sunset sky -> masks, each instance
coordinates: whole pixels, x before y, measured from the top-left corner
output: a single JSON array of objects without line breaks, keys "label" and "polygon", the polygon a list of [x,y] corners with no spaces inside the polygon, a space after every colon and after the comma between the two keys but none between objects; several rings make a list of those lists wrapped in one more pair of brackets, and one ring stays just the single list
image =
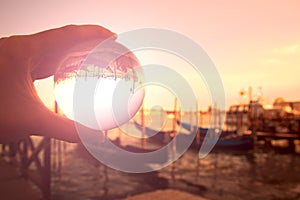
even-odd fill
[{"label": "sunset sky", "polygon": [[[0,3],[0,37],[23,34],[29,34],[69,24],[97,24],[105,27],[116,33],[120,33],[139,28],[151,27],[169,29],[184,34],[198,43],[207,53],[216,65],[223,81],[226,96],[227,106],[239,101],[239,91],[243,89],[247,90],[249,86],[253,86],[253,97],[259,92],[259,86],[264,97],[272,103],[276,97],[281,96],[288,100],[300,100],[300,1],[260,1],[256,0],[246,1],[233,0],[207,1],[188,0],[182,1],[157,0],[147,1],[134,0],[120,1],[103,1],[99,0],[91,1],[68,0],[64,1],[39,1],[29,0],[25,1],[5,0]],[[54,100],[50,92],[52,85],[51,81],[43,81],[37,84],[39,93],[47,105],[51,105]],[[207,108],[208,102],[204,101],[198,106]],[[201,94],[197,97],[201,99]]]}]

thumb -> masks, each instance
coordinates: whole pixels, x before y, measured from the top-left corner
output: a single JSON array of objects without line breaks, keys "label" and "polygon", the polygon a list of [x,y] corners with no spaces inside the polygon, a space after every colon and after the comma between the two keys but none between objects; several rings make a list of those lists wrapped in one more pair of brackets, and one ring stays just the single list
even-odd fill
[{"label": "thumb", "polygon": [[79,53],[86,54],[90,51],[96,46],[103,41],[109,38],[115,39],[116,38],[115,34],[104,28],[100,26],[92,25],[84,25],[78,26],[74,25],[70,25],[60,28],[46,31],[29,36],[27,41],[30,43],[31,48],[29,54],[27,58],[31,58],[29,68],[30,66],[31,75],[33,80],[45,78],[54,74],[61,63],[68,56],[73,53]]},{"label": "thumb", "polygon": [[79,142],[79,138],[73,121],[70,120],[49,111],[40,100],[37,95],[32,81],[39,79],[45,78],[54,74],[62,61],[69,54],[76,52],[91,50],[102,41],[110,37],[116,37],[113,33],[103,27],[92,25],[87,25],[77,26],[71,25],[60,28],[49,30],[32,35],[22,36],[14,36],[0,40],[0,86],[1,102],[0,107],[1,111],[0,122],[0,143],[6,142],[19,139],[29,134],[33,134],[44,135],[72,142]]}]

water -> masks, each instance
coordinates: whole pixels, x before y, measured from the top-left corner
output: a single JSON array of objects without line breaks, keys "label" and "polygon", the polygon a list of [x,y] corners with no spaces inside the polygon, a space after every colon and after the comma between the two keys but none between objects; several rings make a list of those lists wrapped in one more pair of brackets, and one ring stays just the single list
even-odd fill
[{"label": "water", "polygon": [[[259,149],[257,153],[237,154],[221,153],[211,153],[206,158],[199,160],[197,151],[189,150],[178,160],[167,167],[155,172],[140,174],[131,174],[118,171],[105,166],[95,159],[81,145],[62,143],[59,145],[56,143],[52,153],[52,199],[104,199],[111,200],[122,199],[140,193],[169,188],[183,190],[210,199],[281,199],[300,199],[300,159],[299,154],[293,153],[279,153],[272,149]],[[130,143],[138,146],[142,144],[134,140],[129,141],[123,134],[121,138],[122,144]],[[113,130],[111,134],[113,138],[120,135],[120,130]],[[172,128],[171,124],[165,124],[165,129]]]},{"label": "water", "polygon": [[65,150],[62,166],[53,170],[52,187],[52,199],[122,199],[128,196],[158,189],[172,188],[182,190],[212,199],[300,199],[300,157],[296,154],[280,154],[272,152],[264,153],[241,155],[237,155],[222,153],[217,153],[211,154],[204,159],[198,160],[197,153],[193,151],[188,151],[177,161],[171,165],[156,172],[141,174],[129,174],[114,170],[103,165],[94,159],[85,151],[83,147],[68,146]]}]

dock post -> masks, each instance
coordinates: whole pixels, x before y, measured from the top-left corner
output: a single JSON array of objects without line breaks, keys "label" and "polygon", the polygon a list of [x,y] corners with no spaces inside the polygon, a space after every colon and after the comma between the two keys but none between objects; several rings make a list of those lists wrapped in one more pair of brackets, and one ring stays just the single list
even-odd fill
[{"label": "dock post", "polygon": [[[199,113],[198,110],[198,103],[196,100],[196,121],[197,119],[196,124],[196,144],[199,145],[200,145],[201,133],[199,128],[197,127],[202,127],[203,122],[202,121],[202,117],[203,117],[201,112],[199,108]],[[198,112],[199,114],[199,119],[198,116]],[[199,160],[199,155],[198,158]]]},{"label": "dock post", "polygon": [[295,152],[296,149],[294,140],[293,139],[289,139],[291,140],[288,140],[289,147],[288,147],[290,152]]},{"label": "dock post", "polygon": [[176,138],[177,132],[176,132],[177,116],[177,99],[175,96],[174,103],[174,114],[173,118],[172,131],[173,138],[174,140],[173,147],[172,147],[174,155],[175,155],[176,151]]},{"label": "dock post", "polygon": [[140,113],[141,111],[141,119],[142,131],[141,146],[144,150],[145,149],[146,143],[146,137],[145,139],[146,132],[145,121],[144,110],[144,106],[143,104]]},{"label": "dock post", "polygon": [[189,114],[189,123],[191,124],[189,132],[190,130],[191,134],[194,130],[194,126],[192,126],[193,122],[193,113],[192,109],[190,109]]},{"label": "dock post", "polygon": [[257,138],[257,121],[256,123],[257,117],[256,118],[257,114],[257,110],[254,105],[251,101],[249,107],[250,105],[249,111],[250,109],[249,119],[251,122],[251,126],[253,142],[253,152],[254,154],[257,150],[256,148]]},{"label": "dock post", "polygon": [[42,182],[43,188],[44,191],[43,191],[45,199],[50,200],[51,198],[51,138],[47,137],[45,137],[45,141],[44,158],[44,174]]}]

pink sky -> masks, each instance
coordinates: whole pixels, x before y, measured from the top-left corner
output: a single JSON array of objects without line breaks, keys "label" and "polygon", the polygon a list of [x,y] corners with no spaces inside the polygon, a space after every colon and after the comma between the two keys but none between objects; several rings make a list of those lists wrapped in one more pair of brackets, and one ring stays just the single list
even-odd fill
[{"label": "pink sky", "polygon": [[[289,100],[300,100],[300,11],[300,1],[231,1],[200,1],[196,0],[176,1],[162,0],[144,1],[135,0],[119,1],[81,1],[77,0],[44,2],[31,0],[25,1],[10,0],[1,2],[0,23],[0,37],[21,34],[28,34],[69,24],[99,24],[117,33],[145,27],[153,27],[170,29],[186,35],[201,45],[216,64],[223,81],[228,105],[235,103],[238,99],[238,92],[242,89],[247,89],[251,84],[255,94],[258,90],[261,85],[264,97],[272,101],[278,96],[282,96]],[[40,84],[39,88],[45,88],[48,83]],[[48,96],[47,92],[42,92],[42,96]],[[48,103],[54,99],[48,98]]]}]

